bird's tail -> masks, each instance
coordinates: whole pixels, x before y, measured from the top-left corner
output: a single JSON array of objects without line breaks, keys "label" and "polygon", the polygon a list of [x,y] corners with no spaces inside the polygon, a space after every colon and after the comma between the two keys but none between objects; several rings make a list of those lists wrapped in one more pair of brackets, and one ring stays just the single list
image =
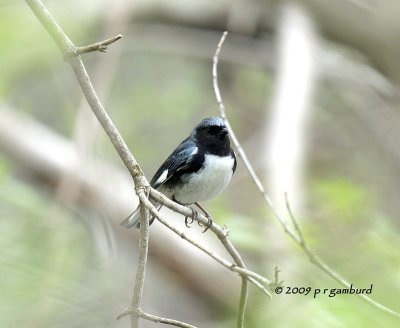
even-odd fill
[{"label": "bird's tail", "polygon": [[[138,206],[135,210],[134,212],[133,212],[126,218],[120,223],[120,227],[121,226],[127,229],[133,227],[140,228],[140,207]],[[156,203],[152,202],[155,207],[156,205],[157,209],[158,210],[163,206]],[[150,218],[149,224],[151,225],[156,217],[152,216]]]},{"label": "bird's tail", "polygon": [[120,227],[121,226],[127,229],[135,226],[139,228],[140,226],[140,210],[139,205],[134,212],[133,212],[126,218],[120,223]]}]

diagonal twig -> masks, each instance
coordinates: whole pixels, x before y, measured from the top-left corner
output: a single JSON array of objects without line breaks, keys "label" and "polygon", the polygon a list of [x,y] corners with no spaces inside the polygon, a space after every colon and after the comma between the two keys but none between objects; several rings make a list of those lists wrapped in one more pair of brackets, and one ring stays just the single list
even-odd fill
[{"label": "diagonal twig", "polygon": [[[189,242],[228,269],[241,275],[246,277],[259,288],[270,297],[271,297],[269,293],[264,287],[269,287],[273,284],[270,280],[252,271],[251,271],[240,265],[240,261],[234,259],[235,263],[232,263],[224,259],[214,252],[208,249],[191,238],[164,219],[159,212],[151,202],[143,198],[142,201],[146,203],[152,215],[153,215],[165,226],[183,239]],[[193,216],[193,212],[188,207],[175,203],[156,190],[152,189],[150,192],[150,197],[154,199],[158,202],[163,202],[164,205],[172,210],[185,216]],[[221,240],[228,240],[228,234],[226,229],[220,227],[213,222],[209,229]],[[208,223],[208,219],[202,214],[198,213],[195,218],[200,222],[204,224]],[[232,257],[232,253],[235,252],[238,254],[236,250],[232,244],[229,241],[230,245],[226,247],[223,242],[224,246]],[[258,284],[254,283],[255,280]],[[260,288],[261,285],[264,288]]]},{"label": "diagonal twig", "polygon": [[[183,328],[198,328],[194,326],[177,320],[165,318],[149,314],[141,310],[139,310],[139,315],[140,317],[153,322],[158,323],[162,323],[168,325],[170,325]],[[117,320],[118,320],[130,314],[132,314],[132,310],[128,308],[119,315],[118,314]]]},{"label": "diagonal twig", "polygon": [[[286,204],[288,212],[294,228],[294,231],[277,211],[272,201],[268,195],[261,181],[255,172],[246,154],[232,129],[228,119],[227,118],[224,105],[219,90],[217,68],[220,51],[228,33],[226,30],[222,36],[218,45],[213,61],[213,87],[221,116],[224,120],[233,143],[238,153],[257,188],[263,197],[273,214],[284,230],[296,244],[298,244],[306,254],[311,263],[315,265],[336,281],[345,287],[349,287],[350,284],[326,264],[312,251],[308,248],[300,228],[291,210],[286,196]],[[400,318],[400,313],[397,312],[375,301],[366,295],[362,294],[356,294],[368,303],[378,309],[389,314]]]},{"label": "diagonal twig", "polygon": [[[68,61],[72,67],[76,77],[87,100],[89,105],[127,168],[133,179],[135,186],[135,190],[138,195],[145,195],[144,190],[149,188],[149,184],[136,160],[133,156],[113,122],[105,110],[94,89],[80,56],[70,56]],[[134,293],[132,301],[132,305],[131,324],[132,328],[138,327],[138,319],[140,315],[140,303],[142,295],[144,283],[145,270],[147,259],[148,233],[148,210],[142,206],[141,209],[141,225],[145,228],[141,229],[141,233],[139,247],[139,264],[135,279]],[[26,2],[56,43],[63,55],[73,52],[77,49],[40,0],[26,0]]]},{"label": "diagonal twig", "polygon": [[[311,263],[315,265],[337,282],[344,287],[349,288],[351,284],[338,274],[334,271],[327,265],[311,250],[303,237],[302,233],[296,218],[293,214],[291,209],[287,194],[285,192],[285,200],[287,209],[292,222],[295,229],[298,233],[300,240],[299,245],[307,255]],[[400,314],[397,312],[377,302],[368,296],[364,294],[357,294],[358,296],[371,305],[380,310],[387,313],[400,318]]]},{"label": "diagonal twig", "polygon": [[272,201],[268,195],[261,181],[258,177],[253,168],[243,148],[237,138],[234,132],[226,115],[225,107],[220,93],[218,82],[218,74],[217,70],[220,52],[223,44],[229,32],[225,31],[222,36],[218,44],[217,49],[213,58],[213,64],[212,73],[213,87],[216,98],[219,108],[220,115],[224,120],[226,126],[228,130],[233,144],[238,153],[257,188],[267,203],[274,215],[278,220],[283,227],[286,232],[294,239],[298,242],[299,240],[297,236],[293,233],[290,227],[287,223],[279,214]]},{"label": "diagonal twig", "polygon": [[[217,68],[220,51],[228,33],[229,32],[225,31],[222,36],[217,46],[213,59],[212,74],[213,86],[218,104],[220,108],[221,116],[224,120],[230,135],[234,136],[232,129],[226,117],[225,113],[225,109],[220,93],[218,85],[218,81]],[[239,304],[238,317],[237,322],[239,327],[243,327],[244,318],[247,296],[247,281],[246,277],[242,276],[242,285]],[[240,145],[236,138],[235,138],[234,142],[235,146]],[[226,242],[221,240],[223,244]],[[239,151],[238,147],[235,148]]]}]

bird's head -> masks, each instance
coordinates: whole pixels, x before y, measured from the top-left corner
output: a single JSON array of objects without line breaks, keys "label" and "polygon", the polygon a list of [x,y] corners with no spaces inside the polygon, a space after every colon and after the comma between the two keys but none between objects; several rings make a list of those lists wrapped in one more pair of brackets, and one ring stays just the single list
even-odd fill
[{"label": "bird's head", "polygon": [[200,122],[194,129],[193,132],[197,138],[202,137],[207,139],[210,138],[212,139],[215,138],[223,140],[227,137],[228,133],[224,120],[220,117],[207,117]]},{"label": "bird's head", "polygon": [[209,117],[204,119],[196,126],[192,132],[191,137],[197,139],[198,145],[204,149],[209,153],[216,154],[223,156],[227,155],[231,152],[228,131],[223,119],[219,117]]}]

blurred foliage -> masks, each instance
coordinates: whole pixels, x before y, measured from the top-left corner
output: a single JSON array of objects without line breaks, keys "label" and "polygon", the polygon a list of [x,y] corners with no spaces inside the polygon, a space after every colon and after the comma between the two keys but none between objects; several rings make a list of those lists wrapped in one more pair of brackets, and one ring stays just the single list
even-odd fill
[{"label": "blurred foliage", "polygon": [[321,181],[316,184],[314,195],[319,198],[317,201],[317,205],[320,211],[325,212],[327,216],[348,222],[360,220],[370,212],[371,205],[372,205],[365,189],[350,182],[350,181],[341,178],[337,179],[333,179],[328,181]]},{"label": "blurred foliage", "polygon": [[56,203],[45,191],[16,180],[9,176],[10,166],[6,159],[1,155],[0,160],[1,181],[0,186],[0,236],[1,259],[0,264],[0,288],[2,295],[0,303],[0,327],[86,327],[110,324],[114,321],[113,314],[103,311],[103,307],[108,301],[100,303],[95,299],[107,299],[110,288],[109,279],[93,246],[93,242],[87,227]]}]

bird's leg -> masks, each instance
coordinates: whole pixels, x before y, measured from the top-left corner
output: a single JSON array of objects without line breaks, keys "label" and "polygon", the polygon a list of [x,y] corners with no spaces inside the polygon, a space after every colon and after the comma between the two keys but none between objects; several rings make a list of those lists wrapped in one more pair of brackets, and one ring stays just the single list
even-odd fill
[{"label": "bird's leg", "polygon": [[[188,216],[185,217],[185,226],[189,228],[190,228],[190,225],[195,221],[193,220],[197,220],[198,214],[198,212],[194,209],[191,207],[190,208],[192,211],[192,217]],[[190,223],[189,221],[190,218]]]},{"label": "bird's leg", "polygon": [[[204,228],[203,233],[205,232],[212,226],[213,222],[212,218],[209,212],[202,207],[198,202],[195,202],[195,204],[204,214],[208,220],[207,224],[205,226],[205,230]],[[200,227],[201,226],[203,225],[199,223]]]}]

